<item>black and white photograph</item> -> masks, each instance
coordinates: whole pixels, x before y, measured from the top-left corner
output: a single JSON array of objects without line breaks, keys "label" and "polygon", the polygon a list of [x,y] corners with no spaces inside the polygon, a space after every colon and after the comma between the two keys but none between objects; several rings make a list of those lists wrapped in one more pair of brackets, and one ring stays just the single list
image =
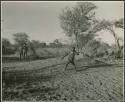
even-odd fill
[{"label": "black and white photograph", "polygon": [[124,102],[124,34],[124,1],[1,1],[1,55],[2,53],[1,60],[1,86],[2,90],[1,91],[2,101],[6,102],[23,101],[34,101],[49,102]]}]

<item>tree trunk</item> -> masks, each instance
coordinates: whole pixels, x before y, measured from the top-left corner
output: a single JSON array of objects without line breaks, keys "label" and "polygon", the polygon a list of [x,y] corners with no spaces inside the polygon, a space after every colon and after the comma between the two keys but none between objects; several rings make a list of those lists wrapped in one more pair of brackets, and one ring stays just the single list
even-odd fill
[{"label": "tree trunk", "polygon": [[78,34],[75,34],[76,42],[76,46],[79,52],[78,41]]},{"label": "tree trunk", "polygon": [[116,34],[112,29],[108,29],[113,35],[115,39],[116,43],[118,47],[118,50],[122,49],[121,48],[119,40]]}]

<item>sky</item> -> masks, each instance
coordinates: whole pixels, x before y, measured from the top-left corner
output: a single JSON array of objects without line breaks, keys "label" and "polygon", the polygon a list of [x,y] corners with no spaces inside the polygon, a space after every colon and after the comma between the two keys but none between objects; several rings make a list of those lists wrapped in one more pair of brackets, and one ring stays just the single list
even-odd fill
[{"label": "sky", "polygon": [[[32,40],[39,40],[42,42],[50,43],[51,42],[56,39],[68,39],[68,37],[64,34],[62,29],[60,26],[60,24],[59,15],[66,6],[72,7],[75,6],[76,2],[65,2],[67,1],[59,2],[35,2],[25,2],[23,1],[19,2],[15,1],[17,2],[2,1],[2,7],[1,5],[2,11],[2,31],[1,29],[2,37],[4,38],[8,38],[13,44],[13,34],[15,33],[24,32],[28,34],[31,41]],[[124,18],[124,2],[122,1],[107,1],[109,2],[103,1],[93,1],[94,4],[98,7],[96,11],[96,18],[102,20],[102,19],[111,20],[116,20],[122,18]],[[108,32],[104,31],[98,33],[98,38],[101,38],[102,41],[107,43],[112,44],[114,43],[114,39],[112,35]],[[124,33],[123,29],[117,29],[116,31],[118,36],[124,37]]]}]

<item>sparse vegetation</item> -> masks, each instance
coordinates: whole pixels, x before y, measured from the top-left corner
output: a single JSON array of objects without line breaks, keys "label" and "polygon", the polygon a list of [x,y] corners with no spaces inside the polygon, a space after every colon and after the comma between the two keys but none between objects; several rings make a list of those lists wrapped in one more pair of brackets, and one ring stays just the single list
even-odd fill
[{"label": "sparse vegetation", "polygon": [[[123,41],[123,39],[116,36],[116,32],[114,31],[113,26],[120,28],[124,28],[122,19],[113,22],[105,20],[98,21],[95,17],[95,11],[98,7],[96,5],[90,2],[79,2],[72,8],[68,7],[63,9],[60,13],[59,19],[60,19],[61,26],[66,36],[75,40],[75,43],[69,44],[64,44],[56,38],[48,44],[44,42],[37,40],[29,40],[29,35],[25,33],[17,33],[13,35],[15,42],[13,46],[8,39],[2,39],[2,55],[3,53],[2,60],[2,100],[9,101],[56,101],[60,100],[67,101],[75,100],[76,102],[79,100],[98,100],[102,101],[106,100],[116,101],[121,101],[123,98],[123,50],[124,46],[120,44],[120,40]],[[77,67],[75,71],[72,66],[69,65],[68,69],[64,70],[67,59],[62,60],[63,56],[70,52],[70,48],[76,46],[79,54],[75,57]],[[102,30],[108,30],[114,37],[116,42],[114,45],[110,45],[101,41],[98,41],[95,37],[97,32]],[[28,56],[22,60],[19,59],[19,47],[23,45],[25,42],[28,49]]]}]

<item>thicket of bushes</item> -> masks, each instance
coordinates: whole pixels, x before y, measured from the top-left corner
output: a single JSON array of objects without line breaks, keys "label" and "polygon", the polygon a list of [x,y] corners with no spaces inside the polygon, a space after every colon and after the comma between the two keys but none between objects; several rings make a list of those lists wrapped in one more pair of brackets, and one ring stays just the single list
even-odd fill
[{"label": "thicket of bushes", "polygon": [[11,47],[6,47],[2,46],[2,54],[4,55],[8,55],[15,54],[15,49]]},{"label": "thicket of bushes", "polygon": [[[64,56],[65,53],[69,52],[72,45],[71,46],[59,47],[48,47],[42,48],[44,47],[38,47],[34,46],[31,44],[30,43],[29,48],[28,54],[29,58],[33,58],[37,59],[41,58],[45,59],[44,58],[46,59],[47,58],[59,57]],[[84,49],[81,49],[82,52],[90,56],[95,57],[104,57],[106,55],[106,51],[108,51],[109,48],[113,53],[113,54],[110,52],[108,52],[112,56],[114,55],[120,57],[118,56],[123,57],[123,53],[122,49],[121,52],[118,52],[116,48],[113,48],[113,46],[109,46],[108,44],[100,42],[101,41],[92,40],[88,42],[84,47]],[[4,55],[8,55],[15,54],[16,52],[16,56],[20,57],[19,56],[19,50],[18,52],[17,47],[11,44],[6,40],[4,40],[4,43],[2,45],[2,54]],[[107,55],[109,55],[108,53]]]},{"label": "thicket of bushes", "polygon": [[33,54],[30,50],[29,55],[30,57],[41,58],[47,58],[60,57],[64,55],[68,50],[69,52],[69,49],[67,48],[39,48],[35,49],[36,51],[35,52],[37,53]]}]

